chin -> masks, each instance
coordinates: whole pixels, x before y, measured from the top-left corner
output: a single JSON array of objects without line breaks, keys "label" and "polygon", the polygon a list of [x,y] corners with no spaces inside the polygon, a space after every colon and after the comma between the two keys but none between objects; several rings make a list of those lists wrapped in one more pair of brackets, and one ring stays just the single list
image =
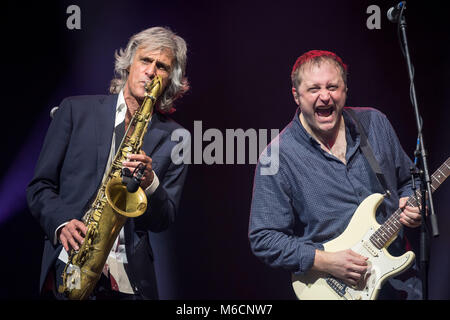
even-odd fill
[{"label": "chin", "polygon": [[131,91],[132,96],[137,100],[143,100],[145,95],[145,90],[143,88],[139,88],[136,90]]},{"label": "chin", "polygon": [[334,132],[337,128],[337,126],[336,122],[333,121],[332,123],[319,124],[317,127],[320,132],[326,133],[330,133]]}]

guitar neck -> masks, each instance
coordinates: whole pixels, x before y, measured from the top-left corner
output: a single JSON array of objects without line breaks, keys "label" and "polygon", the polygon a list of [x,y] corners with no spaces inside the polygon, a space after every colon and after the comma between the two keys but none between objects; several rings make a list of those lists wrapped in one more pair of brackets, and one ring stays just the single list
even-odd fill
[{"label": "guitar neck", "polygon": [[[402,210],[399,208],[388,218],[386,222],[382,224],[378,230],[369,238],[373,245],[379,249],[383,248],[391,239],[395,236],[402,226],[401,222],[399,221]],[[441,184],[445,181],[450,174],[450,156],[434,173],[431,177],[431,188],[432,192],[436,191]],[[407,201],[407,206],[418,206],[421,202],[421,194],[419,190],[416,190],[416,194],[409,197]]]}]

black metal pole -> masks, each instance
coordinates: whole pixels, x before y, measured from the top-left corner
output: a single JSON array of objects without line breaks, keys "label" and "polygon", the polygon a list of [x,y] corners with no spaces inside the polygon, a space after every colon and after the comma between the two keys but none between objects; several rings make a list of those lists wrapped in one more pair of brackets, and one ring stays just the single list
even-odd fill
[{"label": "black metal pole", "polygon": [[439,236],[438,224],[434,209],[431,185],[431,181],[428,169],[427,154],[422,133],[422,127],[415,89],[414,82],[414,71],[410,56],[408,45],[406,29],[406,20],[403,14],[406,7],[406,3],[404,0],[398,21],[401,34],[400,40],[407,64],[408,72],[410,80],[410,92],[411,100],[414,110],[418,132],[419,153],[418,157],[418,171],[421,178],[420,196],[420,204],[422,220],[420,235],[420,265],[422,276],[422,285],[423,299],[428,300],[428,276],[429,254],[429,246],[427,224],[426,205],[427,201],[430,212],[429,216],[430,220],[431,230],[433,237]]},{"label": "black metal pole", "polygon": [[401,15],[400,20],[400,27],[402,34],[406,60],[410,79],[411,83],[411,95],[412,103],[414,108],[416,123],[418,129],[418,133],[420,148],[420,154],[424,180],[426,187],[428,199],[430,214],[430,221],[432,232],[433,237],[439,236],[439,233],[437,219],[435,213],[433,200],[432,196],[431,181],[428,168],[427,153],[425,148],[420,117],[416,95],[414,83],[414,76],[413,69],[410,57],[407,39],[406,28],[406,21],[403,15]]}]

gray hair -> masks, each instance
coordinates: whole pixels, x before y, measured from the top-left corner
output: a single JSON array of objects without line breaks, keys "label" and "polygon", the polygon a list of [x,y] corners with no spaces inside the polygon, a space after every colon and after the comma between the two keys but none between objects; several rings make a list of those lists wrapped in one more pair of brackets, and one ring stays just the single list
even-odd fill
[{"label": "gray hair", "polygon": [[169,78],[170,82],[163,94],[158,101],[157,107],[161,112],[168,113],[174,112],[173,103],[185,93],[189,90],[189,84],[185,75],[185,71],[187,59],[187,49],[186,42],[169,29],[161,27],[152,27],[132,36],[129,41],[125,50],[121,49],[115,52],[115,76],[111,81],[109,92],[116,95],[123,89],[128,78],[129,73],[128,69],[134,58],[137,48],[144,48],[150,50],[156,50],[166,48],[171,50],[175,58],[172,71]]}]

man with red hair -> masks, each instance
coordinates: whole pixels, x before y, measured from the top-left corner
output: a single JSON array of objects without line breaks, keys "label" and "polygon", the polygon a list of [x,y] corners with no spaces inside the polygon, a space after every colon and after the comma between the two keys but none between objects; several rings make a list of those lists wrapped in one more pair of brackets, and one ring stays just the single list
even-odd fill
[{"label": "man with red hair", "polygon": [[[253,253],[268,265],[286,269],[300,276],[312,270],[324,272],[351,286],[359,284],[371,270],[366,257],[349,249],[336,252],[325,252],[323,244],[340,235],[345,229],[358,206],[366,197],[374,193],[385,193],[383,188],[361,149],[361,135],[357,124],[350,115],[350,109],[359,121],[385,177],[386,184],[392,195],[378,208],[376,218],[382,224],[398,207],[403,209],[399,222],[410,228],[417,228],[421,223],[419,208],[406,205],[406,200],[412,193],[409,168],[413,164],[403,150],[393,129],[385,115],[373,108],[344,108],[347,96],[347,67],[336,54],[328,51],[312,50],[297,58],[291,74],[293,96],[298,108],[293,120],[280,134],[277,140],[279,151],[279,171],[273,175],[262,175],[260,171],[266,161],[264,152],[256,168],[249,229],[249,238]],[[415,266],[406,272],[387,281],[379,295],[379,299],[421,299],[421,284],[417,275],[417,267]],[[392,255],[397,256],[405,252],[406,231],[401,230],[397,240],[388,248]],[[270,152],[272,144],[266,150]]]}]

